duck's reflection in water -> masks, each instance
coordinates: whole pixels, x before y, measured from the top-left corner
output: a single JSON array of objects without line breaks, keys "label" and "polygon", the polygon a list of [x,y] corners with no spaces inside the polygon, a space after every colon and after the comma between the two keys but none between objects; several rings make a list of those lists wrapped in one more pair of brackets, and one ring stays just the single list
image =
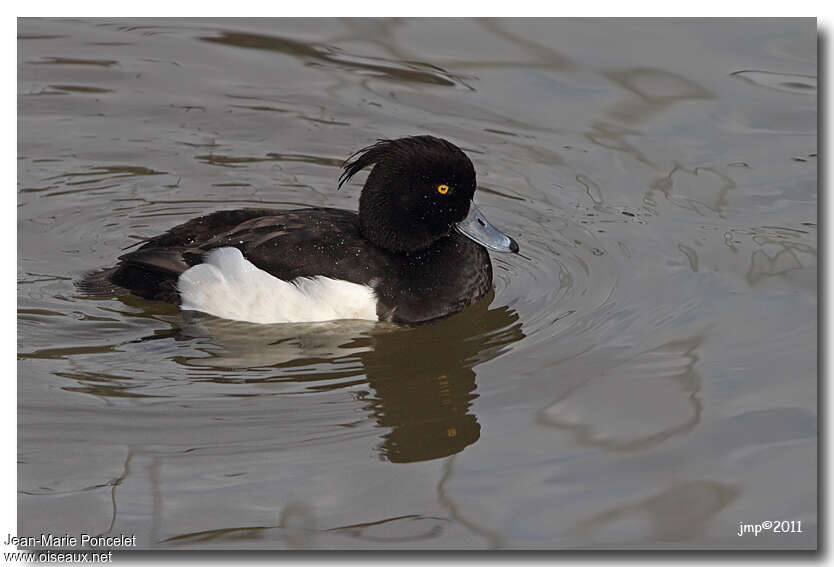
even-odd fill
[{"label": "duck's reflection in water", "polygon": [[[491,359],[525,336],[517,314],[505,306],[490,308],[491,294],[463,312],[437,322],[411,327],[406,327],[362,321],[339,321],[311,324],[253,325],[200,316],[192,317],[181,329],[182,335],[206,338],[198,348],[210,356],[181,360],[187,366],[229,370],[210,380],[215,381],[285,385],[289,382],[306,382],[311,389],[331,389],[357,385],[366,381],[373,391],[358,394],[379,426],[387,430],[378,448],[381,458],[394,462],[411,462],[441,458],[458,452],[480,439],[480,424],[471,410],[472,400],[476,398],[476,365]],[[265,368],[264,378],[253,378],[250,371],[236,380],[234,369]]]},{"label": "duck's reflection in water", "polygon": [[360,354],[370,384],[376,393],[370,408],[379,424],[390,429],[380,448],[382,456],[392,462],[408,462],[440,458],[456,453],[479,439],[480,426],[475,415],[470,412],[472,400],[477,397],[475,365],[493,358],[513,343],[524,337],[517,314],[505,307],[488,309],[490,297],[460,315],[433,324],[416,327],[397,333],[375,335],[373,348]]}]

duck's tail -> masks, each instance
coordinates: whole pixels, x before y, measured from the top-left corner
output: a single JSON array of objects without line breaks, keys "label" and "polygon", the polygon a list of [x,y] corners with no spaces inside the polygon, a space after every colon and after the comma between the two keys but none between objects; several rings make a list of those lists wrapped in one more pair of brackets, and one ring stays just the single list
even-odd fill
[{"label": "duck's tail", "polygon": [[112,282],[111,278],[117,269],[115,267],[92,271],[85,274],[81,279],[74,282],[76,288],[89,298],[98,298],[102,299],[116,297],[128,293],[129,290]]}]

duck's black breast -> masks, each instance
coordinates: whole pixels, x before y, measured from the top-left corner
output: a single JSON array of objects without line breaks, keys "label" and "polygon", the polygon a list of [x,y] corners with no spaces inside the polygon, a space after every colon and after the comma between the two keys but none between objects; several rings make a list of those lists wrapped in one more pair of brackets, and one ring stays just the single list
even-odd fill
[{"label": "duck's black breast", "polygon": [[369,286],[374,289],[378,300],[377,311],[380,319],[404,323],[416,323],[448,315],[464,308],[485,294],[491,286],[492,272],[489,257],[485,249],[463,236],[456,233],[417,253],[401,254],[388,251],[373,244],[360,234],[358,215],[354,212],[329,208],[283,211],[256,209],[219,212],[192,220],[148,241],[136,251],[124,255],[111,276],[113,282],[145,297],[175,302],[179,301],[176,285],[180,273],[201,262],[204,254],[212,249],[231,246],[239,249],[251,263],[286,282],[299,277],[323,276]]}]

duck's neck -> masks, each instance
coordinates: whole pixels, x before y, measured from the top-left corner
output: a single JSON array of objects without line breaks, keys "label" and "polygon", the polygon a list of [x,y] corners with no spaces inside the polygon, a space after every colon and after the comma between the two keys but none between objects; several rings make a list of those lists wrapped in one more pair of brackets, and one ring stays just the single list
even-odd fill
[{"label": "duck's neck", "polygon": [[363,207],[360,199],[359,228],[362,236],[381,248],[398,253],[412,254],[427,249],[448,234],[432,234],[423,223],[416,223],[404,222],[397,224],[391,221],[392,216],[385,210],[374,210],[369,207]]}]

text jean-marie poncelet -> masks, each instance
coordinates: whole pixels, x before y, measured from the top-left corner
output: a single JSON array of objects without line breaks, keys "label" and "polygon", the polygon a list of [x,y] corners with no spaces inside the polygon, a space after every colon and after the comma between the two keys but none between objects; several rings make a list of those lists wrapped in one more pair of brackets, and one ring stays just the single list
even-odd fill
[{"label": "text jean-marie poncelet", "polygon": [[102,548],[127,548],[136,547],[136,535],[121,534],[114,536],[98,536],[83,533],[79,535],[43,533],[36,536],[19,536],[8,534],[4,544],[27,548],[44,548],[49,549],[83,547]]}]

